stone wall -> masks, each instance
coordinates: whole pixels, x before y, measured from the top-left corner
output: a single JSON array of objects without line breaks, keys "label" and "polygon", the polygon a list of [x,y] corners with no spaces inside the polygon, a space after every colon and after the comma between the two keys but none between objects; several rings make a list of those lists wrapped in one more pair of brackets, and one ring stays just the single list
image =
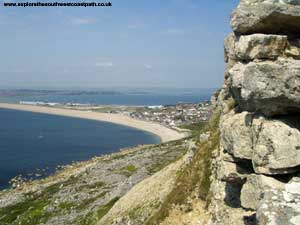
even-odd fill
[{"label": "stone wall", "polygon": [[224,87],[212,98],[215,106],[223,111],[220,124],[221,138],[220,146],[213,159],[213,169],[211,190],[212,194],[210,209],[212,216],[210,225],[249,225],[253,224],[266,225],[300,225],[300,78],[300,0],[241,0],[240,5],[232,12],[231,21],[233,32],[225,39],[225,60],[227,64]]}]

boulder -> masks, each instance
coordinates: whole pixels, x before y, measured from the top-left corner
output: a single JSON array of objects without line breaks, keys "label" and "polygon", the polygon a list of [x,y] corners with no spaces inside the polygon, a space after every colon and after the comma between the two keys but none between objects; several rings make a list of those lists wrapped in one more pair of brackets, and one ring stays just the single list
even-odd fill
[{"label": "boulder", "polygon": [[275,188],[266,192],[262,200],[259,204],[256,215],[258,225],[300,225],[300,181],[299,177],[295,177],[287,184],[285,186],[284,190],[279,190]]},{"label": "boulder", "polygon": [[284,118],[272,119],[267,119],[262,117],[254,118],[252,123],[253,137],[253,158],[252,160],[254,169],[256,173],[267,174],[279,174],[292,173],[299,170],[300,162],[300,116],[289,116]]},{"label": "boulder", "polygon": [[233,12],[231,16],[231,25],[235,33],[242,34],[264,33],[267,34],[300,34],[300,0],[241,0],[240,5]]},{"label": "boulder", "polygon": [[244,61],[251,61],[255,59],[275,59],[283,55],[288,42],[287,36],[281,35],[272,35],[258,34],[249,35],[241,36],[235,45],[235,55],[239,60]]},{"label": "boulder", "polygon": [[220,125],[221,135],[221,144],[225,151],[233,155],[234,157],[242,159],[252,159],[252,155],[251,122],[251,114],[244,112],[236,114],[232,112],[223,117]]},{"label": "boulder", "polygon": [[262,175],[257,175],[253,174],[253,175],[248,176],[246,183],[243,186],[241,192],[241,205],[246,209],[256,210],[259,206],[259,203],[262,199],[265,191],[267,191],[273,188],[279,189],[283,189],[284,187],[284,183],[280,182],[277,180],[273,178]]},{"label": "boulder", "polygon": [[236,37],[234,33],[231,33],[225,38],[224,43],[224,53],[225,61],[228,65],[230,59],[232,60],[236,60],[235,48],[235,44],[236,44],[238,38]]},{"label": "boulder", "polygon": [[218,170],[216,171],[217,177],[218,179],[222,181],[229,182],[243,183],[245,180],[248,174],[248,171],[245,169],[241,167],[236,163],[226,161],[222,161],[220,160],[218,165],[217,166]]},{"label": "boulder", "polygon": [[256,224],[254,212],[249,210],[246,211],[239,207],[240,202],[239,197],[240,196],[239,185],[234,185],[229,182],[223,182],[217,179],[214,179],[213,178],[210,191],[213,193],[209,210],[212,215],[209,225],[242,225],[240,224],[254,225]]},{"label": "boulder", "polygon": [[298,60],[300,59],[300,39],[292,39],[294,40],[290,40],[285,51],[285,55],[288,57],[291,57]]},{"label": "boulder", "polygon": [[270,116],[293,113],[300,113],[300,61],[291,59],[280,59],[274,62],[273,61],[257,62],[251,62],[247,64],[238,63],[229,71],[231,82],[231,91],[241,110],[253,112],[260,112],[267,116]]}]

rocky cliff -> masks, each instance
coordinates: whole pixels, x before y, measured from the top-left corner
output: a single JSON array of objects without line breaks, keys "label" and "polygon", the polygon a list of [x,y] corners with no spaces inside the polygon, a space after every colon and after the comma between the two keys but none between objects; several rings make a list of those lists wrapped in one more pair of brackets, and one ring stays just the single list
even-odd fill
[{"label": "rocky cliff", "polygon": [[220,122],[220,148],[215,152],[212,166],[211,203],[209,208],[212,215],[210,225],[239,225],[243,224],[276,225],[300,225],[300,78],[300,0],[241,0],[240,4],[233,12],[231,18],[231,25],[234,31],[225,39],[225,59],[227,66],[225,73],[225,83],[222,89],[213,98],[215,108],[222,111]]}]

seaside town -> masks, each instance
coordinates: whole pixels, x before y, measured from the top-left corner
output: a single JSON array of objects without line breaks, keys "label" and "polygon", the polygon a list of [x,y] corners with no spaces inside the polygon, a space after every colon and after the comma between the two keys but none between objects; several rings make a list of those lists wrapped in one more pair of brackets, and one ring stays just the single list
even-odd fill
[{"label": "seaside town", "polygon": [[211,106],[209,102],[204,102],[196,104],[192,103],[179,103],[175,105],[157,106],[150,106],[142,108],[142,110],[138,110],[128,114],[132,117],[138,119],[149,121],[156,122],[169,127],[177,127],[183,125],[187,125],[196,123],[206,121],[208,120],[211,114]]},{"label": "seaside town", "polygon": [[132,117],[132,118],[147,121],[155,122],[171,128],[198,123],[199,122],[204,122],[208,120],[211,114],[211,105],[210,101],[204,101],[200,103],[179,103],[172,105],[143,106],[128,106],[106,105],[94,105],[84,104],[68,103],[64,104],[56,103],[34,102],[29,102],[21,101],[20,104],[45,106],[79,110],[94,111],[105,113],[120,114]]}]

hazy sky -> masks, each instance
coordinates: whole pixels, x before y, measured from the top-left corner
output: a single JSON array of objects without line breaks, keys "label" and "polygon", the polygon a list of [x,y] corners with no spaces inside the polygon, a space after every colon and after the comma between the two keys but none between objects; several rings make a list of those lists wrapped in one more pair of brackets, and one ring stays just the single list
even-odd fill
[{"label": "hazy sky", "polygon": [[230,32],[229,19],[230,12],[238,4],[238,0],[112,0],[113,7],[75,8],[4,8],[1,0],[0,13],[0,87],[26,88],[97,87],[123,86],[128,87],[219,87],[223,81],[224,66],[223,59],[223,39]]}]

